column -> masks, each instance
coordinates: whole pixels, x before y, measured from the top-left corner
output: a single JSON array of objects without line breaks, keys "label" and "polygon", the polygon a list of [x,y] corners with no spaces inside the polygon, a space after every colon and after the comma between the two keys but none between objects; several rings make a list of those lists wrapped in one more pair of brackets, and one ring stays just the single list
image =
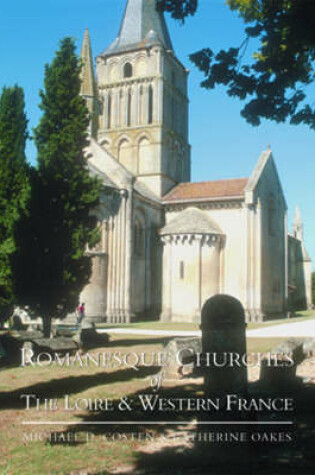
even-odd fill
[{"label": "column", "polygon": [[144,115],[143,113],[144,123],[145,125],[148,124],[149,110],[148,112],[149,104],[149,88],[147,83],[144,87],[144,92],[143,96],[144,102],[143,100]]},{"label": "column", "polygon": [[196,256],[198,264],[197,279],[197,305],[195,311],[195,319],[196,321],[200,321],[201,316],[202,298],[202,254],[203,236],[201,235],[193,235],[194,243],[194,244],[196,248]]},{"label": "column", "polygon": [[131,283],[132,261],[133,239],[132,216],[132,209],[133,205],[132,202],[133,194],[132,185],[128,187],[128,194],[126,208],[126,244],[125,273],[125,295],[124,297],[125,301],[126,317],[125,321],[126,323],[130,322],[133,316],[131,305]]},{"label": "column", "polygon": [[108,289],[107,312],[107,316],[108,322],[111,322],[112,314],[113,291],[113,231],[114,223],[113,218],[111,215],[108,222],[108,261],[109,259],[108,266]]},{"label": "column", "polygon": [[113,92],[113,102],[112,106],[113,116],[113,124],[114,128],[120,127],[119,126],[119,90],[115,90],[117,91]]},{"label": "column", "polygon": [[127,196],[128,196],[126,190],[120,190],[120,194],[122,198],[121,208],[122,212],[121,223],[122,221],[121,230],[121,275],[119,291],[120,290],[120,307],[121,323],[125,322],[126,315],[125,300],[125,291],[126,259],[126,218]]},{"label": "column", "polygon": [[132,106],[131,110],[131,114],[132,120],[131,118],[132,124],[134,126],[138,125],[138,107],[139,101],[138,92],[138,88],[137,84],[134,84],[132,87],[132,100],[131,102]]},{"label": "column", "polygon": [[108,96],[108,92],[106,92],[104,96],[103,109],[103,120],[104,126],[105,128],[109,128],[109,118],[108,109],[109,105],[108,103],[109,99]]},{"label": "column", "polygon": [[115,307],[114,305],[115,313],[115,323],[120,323],[120,285],[122,277],[121,272],[121,244],[122,246],[121,239],[121,200],[120,205],[117,214],[116,220],[117,224],[116,241],[115,245],[116,263],[115,286]]}]

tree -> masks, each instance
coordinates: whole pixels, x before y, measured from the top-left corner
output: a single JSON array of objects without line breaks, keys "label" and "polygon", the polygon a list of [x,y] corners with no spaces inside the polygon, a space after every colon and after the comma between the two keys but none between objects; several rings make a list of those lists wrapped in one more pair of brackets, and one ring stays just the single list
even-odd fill
[{"label": "tree", "polygon": [[27,130],[27,120],[24,110],[25,104],[23,90],[17,85],[13,87],[3,88],[0,101],[0,224],[0,316],[6,318],[15,299],[14,290],[14,279],[12,263],[12,258],[16,250],[15,229],[19,220],[26,210],[29,193],[28,170],[25,153],[25,146],[28,135]]},{"label": "tree", "polygon": [[44,84],[45,90],[40,92],[41,102],[40,107],[43,113],[38,126],[33,132],[38,151],[38,168],[32,172],[32,198],[30,204],[30,219],[23,222],[23,240],[28,240],[27,251],[20,257],[20,271],[25,273],[19,288],[20,299],[31,307],[43,318],[45,335],[49,337],[52,318],[65,315],[75,309],[81,289],[88,283],[91,271],[91,260],[85,255],[86,245],[93,246],[98,240],[98,233],[92,213],[98,204],[101,186],[98,179],[90,176],[83,150],[87,144],[88,112],[84,100],[80,95],[80,76],[81,64],[75,53],[75,46],[72,39],[66,37],[61,42],[55,57],[50,65],[46,65]]},{"label": "tree", "polygon": [[[315,110],[312,98],[307,101],[307,87],[314,81],[315,49],[315,1],[309,0],[226,0],[230,9],[237,11],[246,25],[244,40],[241,45],[220,51],[216,54],[209,48],[204,48],[189,57],[206,77],[200,85],[208,90],[218,85],[225,85],[228,95],[247,101],[240,114],[252,125],[259,125],[263,117],[281,123],[289,119],[292,124],[306,123],[310,128],[315,129]],[[159,8],[169,11],[175,19],[184,20],[187,16],[195,13],[198,7],[198,0],[186,0],[182,2],[175,0],[158,0]],[[246,53],[250,39],[258,43],[257,50],[252,58],[246,58]]]}]

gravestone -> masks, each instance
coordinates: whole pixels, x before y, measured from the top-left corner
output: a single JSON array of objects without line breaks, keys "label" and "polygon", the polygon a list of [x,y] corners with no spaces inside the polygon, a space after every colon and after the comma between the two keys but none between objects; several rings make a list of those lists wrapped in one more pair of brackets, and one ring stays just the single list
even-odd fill
[{"label": "gravestone", "polygon": [[44,338],[36,339],[32,341],[35,352],[59,353],[61,354],[70,352],[69,353],[77,351],[78,345],[70,338],[60,337],[55,338]]},{"label": "gravestone", "polygon": [[94,322],[89,321],[88,319],[84,319],[79,326],[77,333],[74,337],[73,340],[77,342],[81,346],[86,349],[95,347],[99,347],[107,345],[109,341],[109,336],[105,333],[99,334],[96,329]]},{"label": "gravestone", "polygon": [[315,356],[315,338],[308,338],[304,340],[303,346],[303,350],[307,357],[311,357]]},{"label": "gravestone", "polygon": [[20,365],[21,359],[22,349],[27,350],[32,350],[36,355],[40,353],[50,353],[48,354],[58,353],[62,354],[67,353],[73,353],[78,350],[78,345],[70,338],[44,338],[42,332],[36,331],[13,331],[13,330],[0,336],[1,344],[6,353],[6,361],[10,363],[19,363]]},{"label": "gravestone", "polygon": [[208,299],[205,303],[202,309],[201,319],[202,341],[202,358],[201,365],[203,370],[205,387],[205,393],[221,395],[231,394],[246,395],[247,391],[246,341],[246,332],[245,313],[241,303],[233,297],[228,295],[220,294]]},{"label": "gravestone", "polygon": [[25,330],[25,325],[24,325],[20,316],[16,314],[14,314],[11,321],[12,322],[11,325],[12,330],[21,331]]},{"label": "gravestone", "polygon": [[[221,465],[224,459],[228,473],[242,473],[242,475],[252,475],[250,458],[251,454],[251,428],[250,421],[256,417],[246,410],[239,410],[236,406],[228,410],[228,396],[233,395],[238,400],[247,400],[246,332],[245,313],[240,302],[231,296],[221,294],[208,299],[203,306],[201,316],[202,344],[201,367],[204,378],[204,396],[218,403],[218,408],[208,412],[198,411],[198,432],[204,432],[204,421],[212,420],[211,431],[218,436],[221,430],[227,434],[242,434],[242,438],[235,440],[218,440],[209,445],[209,455],[214,462]],[[241,428],[238,421],[250,422]],[[224,426],[224,421],[228,423],[228,427]]]},{"label": "gravestone", "polygon": [[164,353],[166,358],[161,371],[161,375],[163,376],[163,380],[169,380],[180,379],[184,377],[196,377],[201,376],[195,370],[195,366],[196,354],[201,353],[201,341],[200,337],[176,337],[168,342],[164,348]]},{"label": "gravestone", "polygon": [[[309,356],[311,345],[310,338],[308,345],[303,338],[290,338],[273,348],[269,357],[264,358],[261,362],[260,375],[260,381],[263,385],[271,387],[277,390],[286,391],[291,388],[302,383],[302,380],[296,376],[297,365],[299,365]],[[291,362],[287,361],[290,356]]]}]

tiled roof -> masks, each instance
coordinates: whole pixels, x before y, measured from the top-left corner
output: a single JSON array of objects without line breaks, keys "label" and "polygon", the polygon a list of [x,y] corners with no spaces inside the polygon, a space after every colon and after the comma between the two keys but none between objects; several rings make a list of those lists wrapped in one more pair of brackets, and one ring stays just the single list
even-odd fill
[{"label": "tiled roof", "polygon": [[181,183],[173,188],[170,192],[163,196],[163,201],[166,202],[181,201],[206,200],[217,199],[236,198],[243,197],[245,188],[248,182],[248,178],[241,178],[239,179],[233,179],[192,183]]},{"label": "tiled roof", "polygon": [[173,50],[172,45],[164,17],[162,12],[157,11],[156,0],[128,0],[126,6],[125,11],[119,33],[116,39],[101,55],[105,55],[138,48],[142,48],[149,44],[162,44],[168,50]]}]

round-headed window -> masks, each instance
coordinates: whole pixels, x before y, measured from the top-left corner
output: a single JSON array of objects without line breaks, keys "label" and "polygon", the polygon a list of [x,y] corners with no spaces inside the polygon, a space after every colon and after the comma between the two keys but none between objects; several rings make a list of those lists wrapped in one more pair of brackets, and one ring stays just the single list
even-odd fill
[{"label": "round-headed window", "polygon": [[127,78],[132,77],[133,73],[132,66],[130,63],[126,63],[124,66],[123,72],[124,78]]}]

